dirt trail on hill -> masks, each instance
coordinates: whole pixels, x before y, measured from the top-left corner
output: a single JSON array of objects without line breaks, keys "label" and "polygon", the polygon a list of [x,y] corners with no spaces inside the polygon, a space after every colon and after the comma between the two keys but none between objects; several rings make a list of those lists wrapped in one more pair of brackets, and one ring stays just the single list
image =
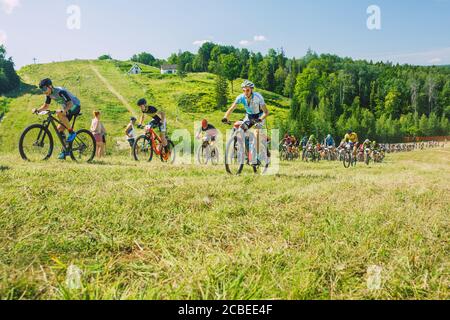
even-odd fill
[{"label": "dirt trail on hill", "polygon": [[137,116],[135,112],[131,106],[127,101],[120,93],[115,90],[113,86],[109,83],[107,79],[103,77],[97,67],[92,64],[92,62],[90,62],[90,67],[92,70],[97,76],[105,85],[110,92],[115,96],[116,96],[118,100],[122,103],[133,116]]}]

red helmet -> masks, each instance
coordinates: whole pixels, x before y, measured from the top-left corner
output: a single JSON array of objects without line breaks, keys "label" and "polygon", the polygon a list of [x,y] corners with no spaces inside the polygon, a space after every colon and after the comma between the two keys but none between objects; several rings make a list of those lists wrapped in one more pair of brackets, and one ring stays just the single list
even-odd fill
[{"label": "red helmet", "polygon": [[203,121],[202,119],[202,127],[205,128],[208,126],[208,122],[205,118]]}]

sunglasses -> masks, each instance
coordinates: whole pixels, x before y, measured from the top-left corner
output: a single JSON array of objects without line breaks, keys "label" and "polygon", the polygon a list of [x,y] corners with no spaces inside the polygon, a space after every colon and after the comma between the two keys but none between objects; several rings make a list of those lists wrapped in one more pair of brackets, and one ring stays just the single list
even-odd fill
[{"label": "sunglasses", "polygon": [[47,92],[48,91],[48,87],[40,87],[40,90],[44,92]]}]

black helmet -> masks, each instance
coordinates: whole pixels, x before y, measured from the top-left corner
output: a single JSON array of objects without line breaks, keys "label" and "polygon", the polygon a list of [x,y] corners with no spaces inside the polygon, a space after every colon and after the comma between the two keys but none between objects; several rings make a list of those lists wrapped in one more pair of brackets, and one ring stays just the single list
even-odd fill
[{"label": "black helmet", "polygon": [[349,134],[352,134],[353,132],[354,131],[350,129],[346,132]]},{"label": "black helmet", "polygon": [[137,105],[140,106],[148,104],[147,103],[146,99],[143,98],[143,99],[138,100]]},{"label": "black helmet", "polygon": [[132,117],[131,116],[130,121],[135,122],[133,121],[137,121],[137,118],[136,117]]},{"label": "black helmet", "polygon": [[52,80],[48,78],[41,80],[39,84],[39,88],[45,88],[51,86],[52,86]]}]

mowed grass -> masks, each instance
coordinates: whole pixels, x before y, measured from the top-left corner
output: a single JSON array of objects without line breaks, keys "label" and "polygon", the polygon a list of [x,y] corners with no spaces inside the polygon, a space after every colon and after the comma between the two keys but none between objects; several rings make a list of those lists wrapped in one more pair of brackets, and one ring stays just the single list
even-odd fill
[{"label": "mowed grass", "polygon": [[[9,299],[448,299],[450,186],[450,148],[388,156],[386,163],[346,170],[338,163],[305,164],[301,163],[283,164],[279,174],[274,176],[254,176],[248,167],[241,177],[226,176],[223,167],[168,166],[157,163],[138,164],[125,158],[114,157],[93,165],[56,162],[31,164],[22,162],[15,154],[0,156],[0,298]],[[382,267],[380,290],[369,290],[367,283],[369,266]],[[67,269],[72,265],[82,270],[80,288],[67,287]]]}]

